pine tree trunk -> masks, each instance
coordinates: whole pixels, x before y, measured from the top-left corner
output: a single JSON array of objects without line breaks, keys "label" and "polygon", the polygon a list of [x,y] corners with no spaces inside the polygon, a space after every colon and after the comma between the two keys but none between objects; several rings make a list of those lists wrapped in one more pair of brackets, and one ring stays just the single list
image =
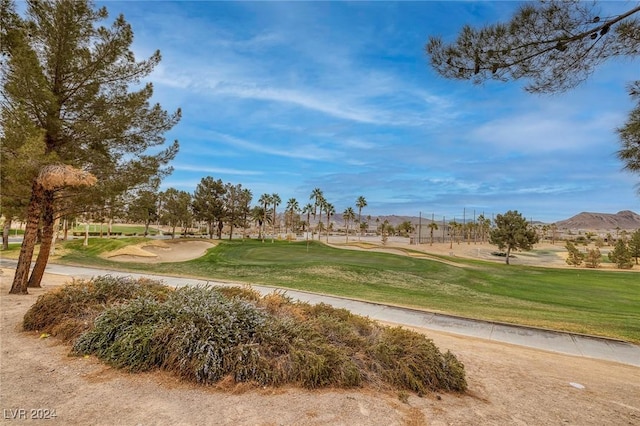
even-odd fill
[{"label": "pine tree trunk", "polygon": [[50,251],[50,256],[54,256],[55,254],[55,249],[57,241],[59,238],[60,219],[61,218],[57,217],[54,219],[53,226],[52,241]]},{"label": "pine tree trunk", "polygon": [[54,190],[45,190],[43,195],[42,234],[42,239],[38,256],[37,256],[35,264],[28,282],[27,287],[32,288],[40,288],[42,279],[49,257],[53,240],[54,232]]},{"label": "pine tree trunk", "polygon": [[89,222],[87,221],[85,225],[85,231],[84,235],[83,246],[88,246],[89,232]]},{"label": "pine tree trunk", "polygon": [[8,250],[9,236],[12,220],[11,218],[6,218],[3,228],[2,241],[3,250]]},{"label": "pine tree trunk", "polygon": [[36,240],[40,218],[40,210],[43,198],[44,188],[34,180],[32,187],[32,192],[29,203],[27,213],[27,223],[26,221],[24,236],[14,277],[11,289],[9,294],[28,294],[27,288],[28,276],[30,268]]}]

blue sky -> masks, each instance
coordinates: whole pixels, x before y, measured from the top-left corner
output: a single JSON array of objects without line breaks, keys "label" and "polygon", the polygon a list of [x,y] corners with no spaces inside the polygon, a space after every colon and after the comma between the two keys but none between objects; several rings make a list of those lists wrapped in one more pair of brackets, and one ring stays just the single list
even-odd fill
[{"label": "blue sky", "polygon": [[[479,87],[467,82],[445,80],[430,69],[423,47],[430,34],[453,40],[462,24],[478,25],[507,19],[518,3],[510,2],[163,2],[97,2],[108,7],[112,19],[121,12],[134,29],[133,51],[140,60],[159,48],[164,59],[148,80],[154,82],[154,100],[170,111],[182,107],[183,119],[166,137],[179,140],[182,148],[173,163],[174,173],[163,181],[163,188],[173,187],[191,192],[205,175],[251,189],[256,202],[262,193],[278,193],[284,204],[292,196],[305,205],[313,188],[319,188],[340,213],[361,195],[369,202],[363,214],[455,217],[475,211],[489,215],[515,209],[534,220],[554,222],[584,211],[611,213],[626,209],[639,211],[640,198],[636,194],[637,177],[623,171],[615,152],[620,148],[615,129],[623,124],[633,105],[624,86],[638,77],[639,61],[622,60],[601,66],[587,83],[570,92],[550,96],[530,95],[522,90],[523,83],[488,83]],[[627,9],[629,3],[606,3],[607,9]]]}]

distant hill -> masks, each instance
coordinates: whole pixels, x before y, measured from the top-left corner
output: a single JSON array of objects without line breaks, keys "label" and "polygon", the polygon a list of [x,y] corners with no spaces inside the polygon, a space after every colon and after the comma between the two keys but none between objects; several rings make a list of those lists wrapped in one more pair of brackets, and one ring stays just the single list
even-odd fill
[{"label": "distant hill", "polygon": [[561,221],[555,223],[559,229],[573,229],[596,230],[613,230],[617,228],[621,229],[630,230],[640,229],[640,215],[628,210],[624,210],[614,214],[582,212],[568,219]]},{"label": "distant hill", "polygon": [[[616,228],[628,230],[633,230],[640,229],[640,215],[632,211],[626,210],[614,214],[604,213],[600,213],[582,212],[568,219],[556,222],[558,229],[603,230],[615,230]],[[403,222],[408,221],[416,225],[421,221],[423,226],[427,226],[431,221],[430,216],[420,218],[416,216],[383,215],[379,216],[372,216],[369,222],[371,228],[375,228],[377,224],[386,220],[394,227]],[[343,221],[342,215],[338,213],[332,216],[331,221],[341,225]],[[532,225],[543,225],[543,222],[533,221]],[[461,223],[463,218],[457,216],[456,220]],[[466,217],[467,222],[473,220],[473,217]],[[365,221],[367,216],[363,214],[362,219]],[[327,219],[323,216],[323,223]],[[440,225],[441,219],[436,222]]]}]

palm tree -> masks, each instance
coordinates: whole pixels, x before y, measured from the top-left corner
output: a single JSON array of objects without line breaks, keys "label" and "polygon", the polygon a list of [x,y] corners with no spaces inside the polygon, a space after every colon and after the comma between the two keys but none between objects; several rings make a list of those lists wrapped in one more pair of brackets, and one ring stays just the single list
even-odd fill
[{"label": "palm tree", "polygon": [[310,216],[313,212],[314,206],[310,203],[308,203],[303,207],[302,212],[304,214],[306,214],[306,222],[307,228],[304,229],[305,232],[307,236],[307,241],[308,239],[308,234],[310,227]]},{"label": "palm tree", "polygon": [[449,223],[450,235],[450,249],[452,249],[454,240],[456,236],[456,233],[458,228],[458,224],[455,219],[453,221]]},{"label": "palm tree", "polygon": [[428,227],[430,230],[430,245],[433,245],[433,239],[434,231],[437,230],[438,230],[438,226],[436,222],[431,222],[428,226]]},{"label": "palm tree", "polygon": [[328,244],[329,238],[330,220],[332,215],[335,214],[335,209],[333,205],[325,201],[323,204],[324,210],[327,216],[326,240]]},{"label": "palm tree", "polygon": [[[356,201],[356,206],[358,209],[358,222],[361,223],[361,212],[363,208],[367,206],[367,204],[366,200],[363,196],[359,196]],[[362,227],[361,229],[361,235],[362,233]]]},{"label": "palm tree", "polygon": [[314,219],[315,219],[317,212],[317,207],[322,205],[321,201],[323,198],[323,193],[321,189],[319,188],[314,188],[310,196],[310,200],[314,200],[313,209],[313,213]]},{"label": "palm tree", "polygon": [[259,234],[259,238],[263,240],[263,234],[262,229],[263,221],[265,220],[265,216],[266,210],[261,206],[254,206],[252,210],[251,211],[251,216],[253,221],[257,223],[258,223]]},{"label": "palm tree", "polygon": [[[322,195],[318,202],[318,207],[319,211],[318,218],[318,224],[323,222],[322,221],[322,213],[325,208],[327,201]],[[318,241],[321,238],[320,231],[318,231]]]},{"label": "palm tree", "polygon": [[[276,211],[277,206],[281,203],[281,199],[277,193],[273,193],[271,196],[271,202],[273,206],[272,227],[273,225],[273,235],[275,235],[276,231],[277,218]],[[272,244],[274,241],[274,239],[272,235]]]},{"label": "palm tree", "polygon": [[[289,223],[291,227],[291,230],[293,233],[294,229],[294,225],[293,227],[294,221],[294,216],[299,210],[299,205],[298,201],[294,198],[290,198],[287,203],[286,210],[288,214],[289,219]],[[286,231],[286,219],[285,221],[285,233]]]},{"label": "palm tree", "polygon": [[354,220],[355,218],[355,213],[353,209],[354,208],[348,207],[343,213],[343,218],[345,222],[346,230],[346,243],[348,243],[349,227],[350,222]]},{"label": "palm tree", "polygon": [[263,228],[262,237],[262,242],[264,242],[264,235],[266,230],[267,214],[268,208],[269,206],[272,202],[272,196],[268,194],[264,193],[259,199],[259,203],[263,206],[263,213],[264,215],[262,223]]}]

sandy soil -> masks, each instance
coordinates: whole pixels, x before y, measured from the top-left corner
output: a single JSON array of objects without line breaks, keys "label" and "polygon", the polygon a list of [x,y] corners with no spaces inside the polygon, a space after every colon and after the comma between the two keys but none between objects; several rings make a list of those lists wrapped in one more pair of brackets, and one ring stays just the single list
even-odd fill
[{"label": "sandy soil", "polygon": [[118,250],[106,253],[103,256],[115,261],[147,263],[180,262],[197,258],[205,254],[207,249],[216,245],[209,241],[175,239],[177,240],[156,240],[148,241],[144,243],[126,247]]},{"label": "sandy soil", "polygon": [[450,349],[465,363],[470,388],[467,394],[435,394],[420,398],[411,394],[406,402],[401,401],[398,394],[367,389],[310,391],[291,388],[256,388],[229,384],[216,387],[204,387],[180,381],[166,372],[131,374],[108,367],[93,357],[70,357],[68,347],[53,338],[40,338],[39,333],[21,331],[22,316],[40,294],[65,282],[66,277],[46,274],[43,289],[30,290],[30,295],[7,295],[13,271],[5,269],[0,277],[1,332],[0,339],[0,422],[4,424],[43,423],[36,418],[56,415],[45,424],[84,425],[129,425],[146,424],[169,425],[496,425],[564,424],[585,425],[640,425],[640,368],[615,363],[574,357],[471,338],[423,330],[442,350]]},{"label": "sandy soil", "polygon": [[[357,238],[352,238],[347,245],[344,237],[333,237],[328,241],[331,245],[342,248],[381,251],[403,255],[407,255],[407,250],[423,252],[428,256],[430,254],[483,260],[501,264],[505,263],[505,258],[491,254],[500,250],[496,246],[485,243],[462,242],[451,244],[436,243],[409,244],[408,238],[390,238],[387,244],[383,246],[379,237],[362,237],[359,243]],[[556,268],[576,268],[566,263],[567,253],[563,242],[551,243],[547,242],[536,244],[533,250],[528,252],[517,251],[511,253],[513,257],[509,260],[511,265],[519,265],[538,266]],[[603,262],[598,269],[602,270],[622,271],[613,264]],[[601,253],[605,256],[613,247],[605,247],[600,249]],[[636,266],[626,272],[640,272],[640,267]],[[596,248],[592,245],[588,247],[578,247],[582,250]],[[584,264],[579,268],[585,268]],[[372,249],[372,245],[377,246]]]}]

